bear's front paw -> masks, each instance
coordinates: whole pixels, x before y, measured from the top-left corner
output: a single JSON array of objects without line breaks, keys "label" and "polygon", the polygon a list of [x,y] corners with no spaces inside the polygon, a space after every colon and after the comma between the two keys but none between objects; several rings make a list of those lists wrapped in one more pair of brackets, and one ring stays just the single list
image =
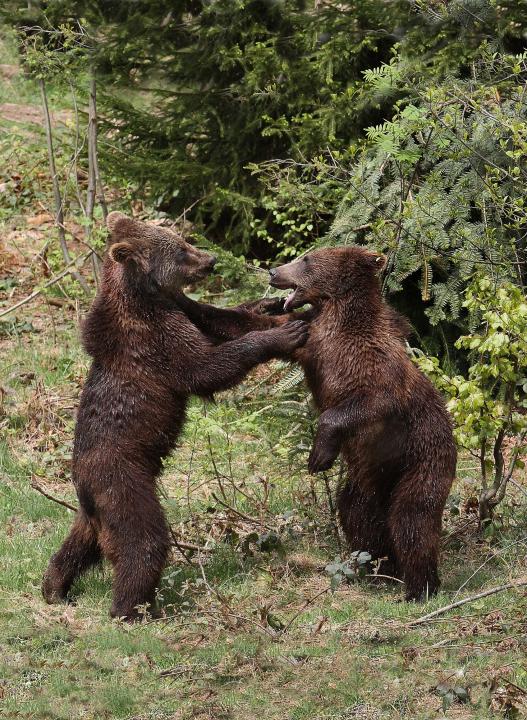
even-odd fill
[{"label": "bear's front paw", "polygon": [[69,586],[60,576],[58,572],[54,568],[48,569],[44,575],[41,588],[44,599],[48,604],[67,603],[69,598],[67,597]]},{"label": "bear's front paw", "polygon": [[287,355],[305,344],[308,338],[309,332],[309,328],[308,324],[300,320],[293,320],[286,323],[275,330],[268,331],[269,333],[274,332],[277,340],[278,352]]},{"label": "bear's front paw", "polygon": [[308,470],[310,474],[315,474],[319,472],[323,472],[329,470],[332,466],[338,454],[333,452],[327,447],[315,444],[311,450],[308,462]]},{"label": "bear's front paw", "polygon": [[256,314],[269,315],[280,315],[284,314],[284,306],[285,298],[264,298],[248,305],[247,309]]}]

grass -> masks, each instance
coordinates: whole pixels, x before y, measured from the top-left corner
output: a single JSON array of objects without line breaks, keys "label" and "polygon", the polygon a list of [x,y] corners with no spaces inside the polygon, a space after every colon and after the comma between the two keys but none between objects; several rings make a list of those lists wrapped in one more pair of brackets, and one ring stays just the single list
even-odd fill
[{"label": "grass", "polygon": [[[460,597],[494,586],[525,574],[526,520],[525,496],[514,491],[503,509],[502,522],[492,537],[477,534],[469,500],[474,492],[474,467],[464,458],[446,512],[441,569],[443,584],[440,595],[422,606],[404,604],[399,587],[363,583],[345,586],[332,593],[323,567],[339,553],[323,478],[309,478],[305,467],[313,419],[302,388],[277,393],[275,381],[284,374],[280,366],[259,369],[237,391],[219,396],[216,405],[193,402],[180,445],[166,464],[161,483],[163,502],[178,537],[207,549],[185,560],[176,550],[158,590],[167,618],[128,627],[110,619],[111,571],[105,566],[91,572],[75,585],[75,604],[48,607],[40,596],[40,582],[45,566],[67,532],[73,513],[31,489],[34,476],[54,497],[76,502],[69,479],[75,407],[88,362],[79,345],[76,309],[48,304],[49,295],[25,306],[0,327],[0,718],[65,719],[254,720],[264,712],[269,720],[408,718],[481,718],[522,717],[527,689],[526,593],[514,590],[477,601],[422,626],[409,629],[408,622]],[[35,131],[31,141],[1,149],[6,180],[16,167],[28,189],[27,197],[14,192],[0,201],[1,240],[6,260],[0,267],[0,309],[25,296],[43,279],[39,253],[56,242],[50,225],[29,232],[27,220],[49,201],[49,184],[35,185],[34,177],[46,171],[41,135]],[[21,102],[38,104],[38,94],[18,76]],[[469,689],[469,703],[458,702],[455,687]],[[68,299],[72,286],[56,287],[54,297]],[[0,132],[17,133],[0,119]],[[328,477],[333,490],[336,473]]]}]

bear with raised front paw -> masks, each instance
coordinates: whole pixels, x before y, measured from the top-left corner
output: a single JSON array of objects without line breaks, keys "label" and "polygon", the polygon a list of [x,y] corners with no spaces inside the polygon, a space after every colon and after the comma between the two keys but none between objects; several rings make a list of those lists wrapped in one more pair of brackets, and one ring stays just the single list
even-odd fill
[{"label": "bear with raised front paw", "polygon": [[349,467],[347,476],[339,489],[338,508],[341,524],[352,551],[367,551],[375,558],[384,558],[381,573],[398,575],[405,582],[407,600],[419,600],[434,594],[439,587],[438,562],[442,514],[455,474],[456,454],[450,417],[438,392],[407,355],[404,342],[409,330],[406,320],[386,304],[382,297],[378,275],[385,262],[384,257],[361,247],[349,246],[316,250],[293,262],[271,271],[271,283],[274,287],[291,290],[283,306],[289,311],[310,303],[313,313],[308,341],[292,354],[303,367],[316,404],[321,413],[309,463],[310,473],[329,470],[340,453]]},{"label": "bear with raised front paw", "polygon": [[132,219],[114,211],[106,220],[111,237],[102,270],[100,288],[81,330],[84,347],[93,360],[80,400],[75,433],[72,473],[80,506],[69,535],[49,563],[43,579],[43,595],[49,603],[66,599],[74,579],[105,556],[113,566],[113,601],[110,615],[132,620],[140,616],[142,607],[151,605],[171,546],[169,529],[155,490],[163,459],[172,450],[183,425],[190,395],[209,397],[240,382],[253,367],[274,357],[286,357],[306,341],[308,330],[305,322],[267,314],[281,309],[274,300],[225,311],[195,302],[183,295],[183,285],[205,278],[214,267],[214,257],[190,245],[172,231]]}]

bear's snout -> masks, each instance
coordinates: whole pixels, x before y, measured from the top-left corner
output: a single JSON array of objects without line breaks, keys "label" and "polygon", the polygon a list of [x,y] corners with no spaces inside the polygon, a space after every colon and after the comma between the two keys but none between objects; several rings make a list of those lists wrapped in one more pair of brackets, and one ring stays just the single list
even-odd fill
[{"label": "bear's snout", "polygon": [[281,289],[287,289],[296,285],[291,276],[291,272],[289,270],[289,265],[284,265],[277,268],[271,268],[269,271],[269,281],[271,286]]}]

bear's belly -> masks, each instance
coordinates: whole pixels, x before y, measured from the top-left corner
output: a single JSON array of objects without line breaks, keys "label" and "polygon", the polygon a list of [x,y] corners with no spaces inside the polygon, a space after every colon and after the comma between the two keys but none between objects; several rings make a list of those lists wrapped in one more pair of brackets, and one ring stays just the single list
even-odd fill
[{"label": "bear's belly", "polygon": [[402,419],[394,418],[388,418],[361,427],[355,434],[351,432],[346,436],[342,448],[342,454],[354,479],[364,487],[368,487],[372,490],[389,487],[395,485],[404,467],[406,460],[407,429]]},{"label": "bear's belly", "polygon": [[168,454],[174,445],[185,418],[186,397],[173,393],[162,386],[145,388],[142,384],[117,377],[109,373],[96,370],[91,372],[80,399],[75,432],[74,453],[74,463],[83,454],[108,447],[109,460],[115,456],[129,456],[138,462],[151,463],[157,468],[162,458]]}]

